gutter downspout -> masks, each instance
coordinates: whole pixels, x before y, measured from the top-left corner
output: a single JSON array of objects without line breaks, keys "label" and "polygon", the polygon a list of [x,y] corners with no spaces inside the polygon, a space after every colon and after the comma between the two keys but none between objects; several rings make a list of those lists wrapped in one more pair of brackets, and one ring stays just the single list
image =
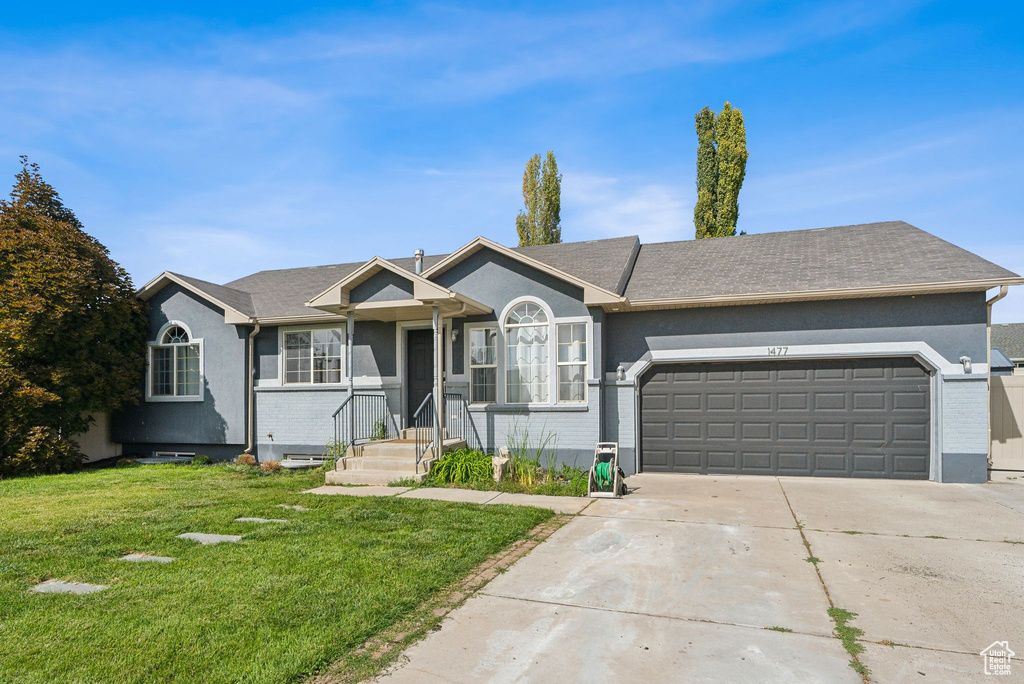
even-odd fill
[{"label": "gutter downspout", "polygon": [[[994,304],[1005,297],[1008,292],[1008,285],[1001,285],[998,294],[986,301],[986,350],[989,373],[987,382],[990,401],[989,408],[991,412],[991,386],[992,382],[991,361],[991,339],[992,309]],[[988,438],[987,449],[987,459],[990,468],[992,464],[992,443],[991,414],[989,413],[987,429]]]},{"label": "gutter downspout", "polygon": [[261,328],[259,321],[254,319],[254,326],[252,331],[248,337],[248,395],[247,418],[247,445],[243,453],[250,454],[254,447],[255,440],[254,411],[254,347],[255,337],[259,332]]}]

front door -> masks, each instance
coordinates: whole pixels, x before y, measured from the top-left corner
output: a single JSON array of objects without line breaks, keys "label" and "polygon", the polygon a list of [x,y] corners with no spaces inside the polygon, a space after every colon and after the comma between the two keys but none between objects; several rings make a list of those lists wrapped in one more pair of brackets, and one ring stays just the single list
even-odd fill
[{"label": "front door", "polygon": [[430,329],[415,329],[407,331],[406,360],[406,388],[407,402],[406,419],[407,427],[412,427],[412,419],[415,412],[426,397],[432,393],[434,384],[434,353],[432,336],[434,332]]}]

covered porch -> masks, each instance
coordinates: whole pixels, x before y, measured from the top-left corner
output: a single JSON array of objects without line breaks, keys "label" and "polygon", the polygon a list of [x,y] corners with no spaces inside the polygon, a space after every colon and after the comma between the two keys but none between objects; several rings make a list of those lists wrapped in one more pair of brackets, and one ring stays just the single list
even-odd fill
[{"label": "covered porch", "polygon": [[433,461],[445,451],[465,446],[469,429],[469,412],[463,395],[446,390],[446,370],[452,361],[447,356],[450,320],[493,313],[490,307],[397,267],[382,259],[376,259],[308,302],[307,306],[345,318],[345,368],[354,369],[355,338],[361,321],[395,323],[400,405],[396,406],[386,393],[356,390],[354,372],[347,372],[348,394],[332,416],[335,436],[327,455],[336,461],[336,470],[327,474],[329,484],[382,484],[407,477],[422,479]]}]

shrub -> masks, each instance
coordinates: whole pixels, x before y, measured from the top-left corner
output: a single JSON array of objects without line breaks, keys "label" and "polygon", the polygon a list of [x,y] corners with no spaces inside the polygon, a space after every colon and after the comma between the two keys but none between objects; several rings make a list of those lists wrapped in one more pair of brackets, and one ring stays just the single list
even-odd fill
[{"label": "shrub", "polygon": [[492,456],[478,451],[467,449],[460,449],[445,454],[431,466],[429,474],[431,481],[438,484],[464,484],[493,479]]},{"label": "shrub", "polygon": [[254,456],[247,453],[243,453],[238,456],[235,461],[237,464],[245,466],[252,466],[256,465],[256,460]]},{"label": "shrub", "polygon": [[263,472],[268,473],[276,473],[282,470],[281,462],[277,460],[269,460],[260,463],[260,467]]},{"label": "shrub", "polygon": [[194,456],[191,462],[192,465],[209,465],[213,460],[207,455],[200,454],[195,456]]}]

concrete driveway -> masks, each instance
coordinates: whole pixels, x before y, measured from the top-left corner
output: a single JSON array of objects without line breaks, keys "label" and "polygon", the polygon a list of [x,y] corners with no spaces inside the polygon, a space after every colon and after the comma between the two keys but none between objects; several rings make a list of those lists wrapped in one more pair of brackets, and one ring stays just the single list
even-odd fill
[{"label": "concrete driveway", "polygon": [[[599,500],[452,613],[432,635],[410,648],[384,682],[758,681],[861,682],[833,628],[827,609],[834,606],[858,614],[851,624],[864,630],[859,661],[870,669],[872,682],[984,681],[980,651],[998,639],[1024,655],[1024,485],[1013,481],[975,485],[863,480],[642,474],[628,479],[634,493],[621,500]],[[1013,666],[1024,675],[1024,661]]]}]

